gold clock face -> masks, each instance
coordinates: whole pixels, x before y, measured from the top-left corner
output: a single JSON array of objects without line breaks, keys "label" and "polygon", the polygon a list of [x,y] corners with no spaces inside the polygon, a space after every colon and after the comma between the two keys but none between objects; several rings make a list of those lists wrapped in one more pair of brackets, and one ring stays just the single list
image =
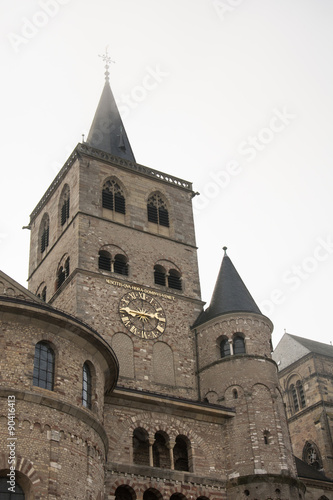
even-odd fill
[{"label": "gold clock face", "polygon": [[162,335],[166,327],[166,320],[164,310],[155,298],[151,297],[148,293],[132,291],[126,294],[121,298],[119,306],[119,311],[122,322],[129,331],[135,335],[144,339],[154,339]]}]

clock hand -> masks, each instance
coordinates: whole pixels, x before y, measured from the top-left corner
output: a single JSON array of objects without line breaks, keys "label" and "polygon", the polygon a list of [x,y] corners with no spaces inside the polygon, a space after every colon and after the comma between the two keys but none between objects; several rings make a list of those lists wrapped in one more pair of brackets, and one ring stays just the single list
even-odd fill
[{"label": "clock hand", "polygon": [[128,307],[125,307],[120,309],[121,312],[125,312],[130,315],[134,317],[134,316],[147,317],[153,318],[156,316],[154,315],[144,311],[139,311],[133,310]]}]

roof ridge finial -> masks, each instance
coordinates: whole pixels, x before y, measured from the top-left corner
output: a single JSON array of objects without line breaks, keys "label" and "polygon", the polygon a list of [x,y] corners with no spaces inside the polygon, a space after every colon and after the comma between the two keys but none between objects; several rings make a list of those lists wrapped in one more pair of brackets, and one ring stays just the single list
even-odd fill
[{"label": "roof ridge finial", "polygon": [[225,245],[223,248],[224,252],[224,256],[227,256],[226,250],[227,252],[227,248]]},{"label": "roof ridge finial", "polygon": [[101,57],[106,64],[105,65],[105,79],[108,83],[109,81],[109,76],[110,74],[108,70],[109,68],[110,63],[114,63],[116,62],[112,60],[108,53],[108,46],[106,46],[105,53],[106,54],[100,55],[98,56]]}]

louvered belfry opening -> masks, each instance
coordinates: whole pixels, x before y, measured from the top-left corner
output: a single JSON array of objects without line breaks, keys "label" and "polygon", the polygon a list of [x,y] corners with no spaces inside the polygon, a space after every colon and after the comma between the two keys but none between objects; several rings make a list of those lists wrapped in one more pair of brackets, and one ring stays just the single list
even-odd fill
[{"label": "louvered belfry opening", "polygon": [[164,286],[166,285],[166,272],[164,267],[160,265],[155,265],[154,268],[154,283],[159,285]]},{"label": "louvered belfry opening", "polygon": [[64,225],[69,218],[70,200],[69,193],[68,196],[64,201],[62,205],[61,212],[61,225]]},{"label": "louvered belfry opening", "polygon": [[47,215],[45,214],[43,218],[41,231],[42,231],[40,239],[40,249],[41,253],[43,253],[49,245],[49,219]]},{"label": "louvered belfry opening", "polygon": [[109,271],[111,271],[111,256],[109,252],[102,250],[100,251],[99,252],[99,269]]},{"label": "louvered belfry opening", "polygon": [[114,265],[114,272],[120,274],[127,276],[128,276],[128,261],[127,259],[124,255],[118,254],[115,256]]},{"label": "louvered belfry opening", "polygon": [[148,200],[147,207],[147,211],[148,221],[162,226],[169,227],[169,214],[165,202],[160,195],[156,193],[150,196]]},{"label": "louvered belfry opening", "polygon": [[169,272],[168,279],[168,284],[169,288],[172,288],[178,290],[182,290],[182,286],[181,277],[180,273],[176,270],[175,269],[171,269]]},{"label": "louvered belfry opening", "polygon": [[69,275],[70,271],[70,259],[69,256],[65,262],[64,266],[61,266],[58,271],[57,278],[57,289],[61,286]]},{"label": "louvered belfry opening", "polygon": [[126,213],[126,209],[125,198],[121,188],[115,180],[107,180],[103,186],[102,195],[102,204],[103,208],[124,214]]}]

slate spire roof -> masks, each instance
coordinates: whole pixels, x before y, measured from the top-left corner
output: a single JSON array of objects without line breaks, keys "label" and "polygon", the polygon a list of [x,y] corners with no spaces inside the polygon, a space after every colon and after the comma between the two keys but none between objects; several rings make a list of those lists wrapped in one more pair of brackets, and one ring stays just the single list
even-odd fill
[{"label": "slate spire roof", "polygon": [[126,133],[119,111],[110,86],[109,79],[108,65],[106,65],[105,79],[105,83],[97,109],[88,135],[86,143],[90,146],[124,159],[135,162],[135,158]]},{"label": "slate spire roof", "polygon": [[215,286],[209,307],[199,316],[194,326],[202,324],[215,317],[232,312],[246,312],[262,314],[260,310],[251,295],[226,252],[226,247],[224,247],[225,252]]}]

